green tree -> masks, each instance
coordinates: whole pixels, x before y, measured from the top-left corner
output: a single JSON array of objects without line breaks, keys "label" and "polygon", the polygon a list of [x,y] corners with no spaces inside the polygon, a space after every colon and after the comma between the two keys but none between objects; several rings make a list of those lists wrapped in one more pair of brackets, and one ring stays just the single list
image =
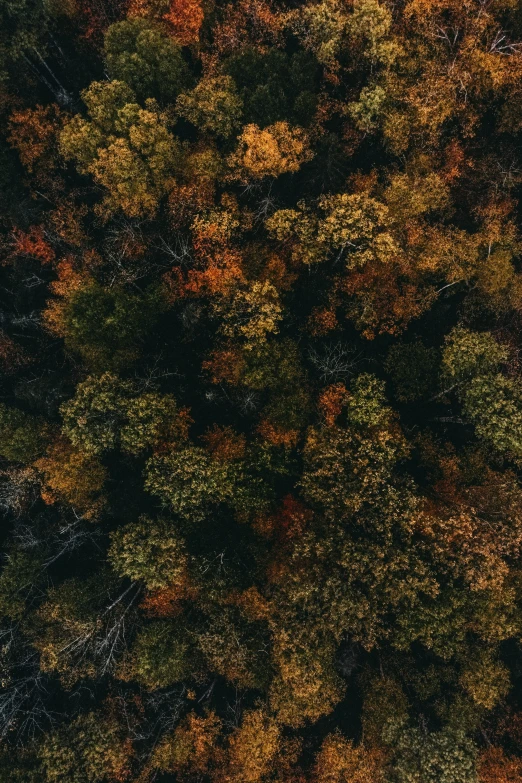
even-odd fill
[{"label": "green tree", "polygon": [[205,620],[197,637],[198,645],[211,672],[222,676],[237,687],[265,689],[270,676],[270,667],[265,650],[268,644],[268,633],[261,623],[247,622],[235,608],[216,605],[207,608]]},{"label": "green tree", "polygon": [[92,282],[85,287],[73,292],[64,305],[61,325],[67,347],[82,357],[86,363],[95,370],[101,371],[109,369],[117,370],[133,361],[139,354],[140,344],[145,336],[152,328],[162,308],[161,293],[156,290],[147,290],[143,296],[115,286],[109,289],[96,282]]},{"label": "green tree", "polygon": [[304,453],[305,467],[302,479],[302,485],[305,497],[309,501],[320,504],[327,514],[338,519],[357,511],[369,500],[374,499],[385,490],[386,484],[392,477],[394,468],[408,453],[408,444],[394,425],[392,410],[385,404],[384,384],[371,375],[362,374],[352,384],[353,394],[346,394],[346,402],[344,426],[310,429]]},{"label": "green tree", "polygon": [[45,448],[46,438],[46,428],[44,422],[33,416],[18,409],[11,408],[0,402],[0,456],[7,460],[25,463],[29,463],[41,454]]},{"label": "green tree", "polygon": [[189,679],[200,672],[202,666],[192,639],[192,635],[179,621],[156,620],[143,627],[139,632],[127,656],[118,670],[118,674],[123,680],[131,679],[135,680],[150,690],[166,687]]},{"label": "green tree", "polygon": [[178,113],[203,132],[212,133],[224,138],[228,138],[239,128],[242,114],[242,103],[237,92],[233,79],[228,76],[202,78],[193,90],[178,97],[176,107]]},{"label": "green tree", "polygon": [[42,769],[46,783],[58,783],[66,780],[72,783],[99,783],[103,781],[124,779],[130,770],[130,757],[132,750],[127,740],[123,726],[118,725],[116,721],[95,712],[91,712],[81,716],[68,725],[50,734],[44,739],[39,752]]},{"label": "green tree", "polygon": [[112,543],[108,553],[109,561],[118,575],[127,577],[134,581],[143,581],[148,590],[155,590],[177,585],[183,582],[187,565],[187,556],[184,544],[172,523],[162,519],[154,520],[142,516],[139,521],[124,526],[111,534]]},{"label": "green tree", "polygon": [[314,57],[307,52],[299,51],[289,55],[276,47],[265,51],[249,46],[225,61],[224,67],[237,86],[244,108],[244,119],[246,123],[254,123],[262,128],[281,120],[288,120],[304,126],[309,125],[316,109],[317,99],[313,87],[318,77],[318,64]]},{"label": "green tree", "polygon": [[496,371],[507,362],[509,355],[507,347],[501,344],[488,332],[479,333],[460,328],[452,331],[447,339],[442,360],[443,378],[451,382],[450,391],[454,389],[462,404],[463,412],[473,424],[477,435],[499,453],[518,460],[522,457],[522,385],[518,378],[509,377]]},{"label": "green tree", "polygon": [[183,448],[169,453],[154,455],[147,463],[145,475],[145,489],[157,496],[177,514],[190,521],[201,521],[213,505],[231,500],[234,492],[234,471],[227,465],[214,460],[201,448],[192,445],[188,445]]},{"label": "green tree", "polygon": [[62,405],[63,431],[75,446],[93,455],[118,448],[135,455],[162,442],[168,443],[181,436],[183,429],[177,418],[178,408],[172,395],[162,395],[152,392],[139,394],[133,382],[122,380],[109,372],[99,376],[90,376],[77,386],[75,396]]},{"label": "green tree", "polygon": [[507,361],[509,354],[506,347],[502,345],[488,332],[479,333],[459,327],[453,330],[447,338],[442,360],[442,369],[444,377],[456,384],[471,380],[475,377],[491,374]]},{"label": "green tree", "polygon": [[0,44],[0,81],[7,79],[9,71],[13,65],[20,67],[23,56],[26,52],[39,46],[47,29],[48,21],[43,0],[7,0],[0,9],[0,28],[2,32],[2,38]]},{"label": "green tree", "polygon": [[111,78],[124,82],[142,99],[156,97],[167,103],[174,103],[178,94],[188,87],[191,81],[190,73],[183,57],[180,45],[162,31],[161,27],[146,19],[134,18],[118,22],[110,26],[105,35],[105,54],[107,65]]},{"label": "green tree", "polygon": [[518,460],[522,459],[522,382],[498,374],[490,376],[480,376],[473,379],[463,395],[463,411],[474,425],[477,435],[497,451]]},{"label": "green tree", "polygon": [[0,575],[0,616],[19,620],[24,614],[27,603],[33,596],[35,592],[39,592],[45,580],[45,551],[25,550],[15,545],[7,549],[5,562]]},{"label": "green tree", "polygon": [[396,728],[392,723],[387,730],[388,738],[393,748],[395,757],[392,779],[398,783],[478,783],[476,768],[476,759],[477,751],[472,741],[461,731],[443,730],[439,732],[428,733],[415,728]]}]

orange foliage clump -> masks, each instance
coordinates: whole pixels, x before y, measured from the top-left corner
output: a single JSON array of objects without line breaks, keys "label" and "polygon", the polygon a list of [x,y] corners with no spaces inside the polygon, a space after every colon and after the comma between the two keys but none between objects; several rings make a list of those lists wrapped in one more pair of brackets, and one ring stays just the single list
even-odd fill
[{"label": "orange foliage clump", "polygon": [[312,511],[289,493],[283,500],[282,507],[275,513],[269,516],[261,515],[256,518],[254,522],[254,528],[260,534],[268,538],[275,537],[282,539],[288,539],[297,538],[302,535],[308,526],[313,515]]},{"label": "orange foliage clump", "polygon": [[164,276],[164,281],[172,301],[188,296],[211,296],[225,293],[233,286],[244,279],[242,254],[230,245],[230,236],[238,224],[234,213],[226,211],[216,213],[205,219],[196,218],[191,226],[193,253],[198,266],[185,273],[177,266]]},{"label": "orange foliage clump", "polygon": [[260,281],[270,281],[279,291],[289,291],[299,276],[289,271],[287,266],[283,260],[277,255],[272,255],[269,259],[266,265],[259,276]]},{"label": "orange foliage clump", "polygon": [[286,173],[294,173],[298,171],[302,164],[312,159],[313,155],[309,145],[309,139],[306,133],[300,128],[290,126],[288,122],[281,121],[262,129],[254,124],[246,125],[240,137],[237,150],[229,157],[228,162],[231,169],[230,178],[248,182],[251,179],[260,179],[264,177],[276,177]]},{"label": "orange foliage clump", "polygon": [[445,158],[444,165],[441,171],[441,176],[446,183],[451,184],[461,176],[466,163],[466,159],[464,151],[458,140],[453,140],[448,145],[445,151]]},{"label": "orange foliage clump", "polygon": [[222,350],[214,351],[209,359],[203,362],[202,368],[210,373],[212,377],[212,382],[216,384],[226,382],[232,385],[237,385],[241,378],[244,368],[244,359],[240,351],[235,348],[231,347]]},{"label": "orange foliage clump", "polygon": [[64,327],[64,310],[67,300],[76,292],[82,289],[90,280],[88,268],[95,265],[98,257],[96,253],[86,253],[83,259],[82,269],[80,269],[73,256],[68,256],[58,262],[57,268],[58,278],[48,286],[58,298],[49,300],[43,314],[43,323],[55,336],[64,337],[66,333]]},{"label": "orange foliage clump", "polygon": [[196,774],[198,779],[208,774],[219,760],[221,755],[218,743],[219,736],[221,732],[221,720],[212,712],[204,716],[199,716],[192,712],[176,727],[174,733],[163,738],[154,751],[153,761],[156,768],[171,772],[175,772],[180,780]]},{"label": "orange foliage clump", "polygon": [[35,172],[40,164],[44,163],[48,165],[53,162],[57,152],[56,147],[57,136],[63,123],[63,118],[59,108],[55,103],[45,107],[38,105],[33,109],[26,109],[13,112],[10,118],[10,135],[8,140],[13,147],[17,149],[22,164],[29,173]]},{"label": "orange foliage clump", "polygon": [[436,295],[434,289],[422,290],[415,284],[413,270],[403,270],[399,264],[385,264],[377,262],[365,266],[362,270],[353,270],[342,286],[345,293],[356,297],[356,301],[349,304],[348,314],[362,331],[362,335],[367,339],[373,339],[376,335],[386,333],[394,335],[400,334],[412,319],[419,317],[432,303]]},{"label": "orange foliage clump", "polygon": [[224,249],[218,258],[211,259],[206,269],[202,271],[194,270],[189,270],[185,287],[185,293],[195,295],[216,294],[223,293],[233,284],[243,279],[242,262],[241,254],[229,249]]},{"label": "orange foliage clump", "polygon": [[182,601],[196,598],[197,590],[188,585],[180,585],[176,585],[148,592],[140,604],[140,608],[144,611],[147,616],[158,618],[170,618],[178,616],[183,610]]},{"label": "orange foliage clump", "polygon": [[164,23],[168,32],[182,44],[187,46],[198,43],[200,30],[204,17],[201,0],[172,0],[158,3],[157,0],[131,0],[128,13],[129,17],[146,17],[153,18]]},{"label": "orange foliage clump", "polygon": [[315,337],[323,336],[339,327],[339,325],[336,314],[334,309],[328,308],[315,307],[309,317],[308,322],[308,329],[311,335]]},{"label": "orange foliage clump", "polygon": [[317,758],[315,770],[315,782],[320,783],[344,783],[348,781],[352,783],[384,783],[385,779],[384,770],[384,755],[381,750],[364,748],[363,746],[354,746],[352,742],[347,740],[338,732],[327,736],[324,741]]},{"label": "orange foliage clump", "polygon": [[296,446],[299,436],[298,430],[286,430],[276,426],[266,419],[263,419],[258,426],[257,430],[264,439],[275,446],[283,446],[287,448],[292,448]]},{"label": "orange foliage clump", "polygon": [[244,457],[246,448],[246,439],[244,435],[238,434],[230,427],[221,427],[215,425],[203,436],[203,440],[208,450],[214,458],[221,462],[225,462],[236,459],[240,459]]},{"label": "orange foliage clump", "polygon": [[223,21],[216,25],[213,32],[215,55],[222,56],[232,53],[253,41],[257,44],[268,43],[275,43],[280,40],[284,24],[283,16],[276,12],[270,0],[238,0],[240,1],[226,5]]},{"label": "orange foliage clump", "polygon": [[491,746],[482,753],[479,760],[479,777],[480,783],[522,783],[522,762],[520,759],[510,758],[506,756],[500,747]]},{"label": "orange foliage clump", "polygon": [[97,459],[76,449],[67,440],[61,439],[49,446],[46,456],[41,458],[34,463],[35,467],[43,474],[44,481],[41,493],[43,501],[50,505],[58,501],[66,502],[77,509],[87,518],[94,518],[103,506],[105,498],[101,495],[106,478],[106,470]]},{"label": "orange foliage clump", "polygon": [[197,43],[201,26],[204,18],[204,14],[200,0],[172,0],[169,10],[163,17],[172,33],[182,44],[187,45]]},{"label": "orange foliage clump", "polygon": [[249,621],[258,621],[270,619],[271,611],[270,604],[260,593],[256,587],[251,587],[241,592],[234,592],[229,595],[227,602],[235,605],[241,608]]},{"label": "orange foliage clump", "polygon": [[348,393],[346,387],[342,382],[328,386],[320,395],[319,400],[319,409],[326,422],[327,426],[334,426],[336,419],[340,414]]},{"label": "orange foliage clump", "polygon": [[35,258],[43,264],[49,264],[53,262],[55,258],[54,250],[45,237],[44,231],[41,226],[31,226],[26,232],[19,229],[14,229],[12,236],[12,255],[17,256],[23,256]]}]

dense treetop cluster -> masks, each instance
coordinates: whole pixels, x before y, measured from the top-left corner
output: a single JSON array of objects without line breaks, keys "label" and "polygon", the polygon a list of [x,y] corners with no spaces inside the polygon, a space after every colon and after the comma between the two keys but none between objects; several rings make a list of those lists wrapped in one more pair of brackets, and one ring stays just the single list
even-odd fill
[{"label": "dense treetop cluster", "polygon": [[0,578],[0,783],[521,783],[522,767],[522,0],[3,0],[0,4],[0,492],[2,551]]}]

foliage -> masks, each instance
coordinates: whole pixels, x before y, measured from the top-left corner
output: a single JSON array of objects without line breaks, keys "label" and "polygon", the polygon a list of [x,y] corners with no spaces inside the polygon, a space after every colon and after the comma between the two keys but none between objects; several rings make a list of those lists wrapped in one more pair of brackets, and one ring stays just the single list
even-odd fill
[{"label": "foliage", "polygon": [[187,560],[183,545],[172,526],[162,520],[155,521],[142,517],[138,522],[127,525],[113,533],[111,547],[108,553],[108,558],[117,573],[133,580],[142,580],[148,589],[153,590],[179,584],[183,581]]},{"label": "foliage", "polygon": [[239,127],[242,111],[242,104],[232,78],[227,76],[219,76],[200,80],[192,91],[179,96],[176,103],[177,111],[199,129],[226,138],[230,136]]},{"label": "foliage", "polygon": [[53,332],[65,338],[66,347],[80,355],[87,365],[96,370],[117,369],[131,362],[139,354],[139,346],[147,332],[152,328],[162,308],[161,295],[156,291],[149,291],[141,296],[121,288],[107,289],[92,280],[85,285],[67,291],[63,301],[53,301],[50,305],[47,315],[49,327]]},{"label": "foliage", "polygon": [[157,27],[144,19],[138,18],[115,23],[109,28],[105,36],[105,54],[108,71],[112,79],[126,82],[139,98],[149,98],[156,95],[166,102],[172,103],[180,92],[188,85],[190,77],[188,69],[183,59],[180,46]]},{"label": "foliage", "polygon": [[24,462],[30,462],[41,453],[45,439],[44,424],[34,417],[18,409],[8,407],[0,402],[0,453],[3,458],[11,461]]},{"label": "foliage", "polygon": [[119,447],[130,453],[138,453],[163,441],[167,443],[183,435],[184,425],[179,416],[175,400],[171,395],[162,395],[151,392],[140,394],[132,382],[122,380],[109,372],[99,376],[90,376],[78,386],[75,397],[62,406],[63,429],[74,445],[90,454],[96,454]]},{"label": "foliage", "polygon": [[82,95],[92,121],[86,120],[76,114],[65,127],[60,136],[60,149],[65,159],[75,159],[79,173],[91,174],[96,182],[107,190],[99,213],[110,214],[120,209],[130,217],[137,217],[142,214],[153,214],[157,209],[160,199],[172,189],[180,162],[181,151],[179,141],[168,131],[166,115],[160,112],[152,99],[147,99],[145,110],[136,103],[134,94],[124,81],[115,81],[107,83],[94,82]]},{"label": "foliage", "polygon": [[522,643],[522,230],[522,2],[516,0],[6,0],[0,6],[0,476],[0,781],[19,783],[433,783],[519,783],[522,775]]},{"label": "foliage", "polygon": [[301,128],[293,128],[286,122],[279,122],[261,129],[253,123],[245,126],[239,138],[238,147],[228,160],[232,177],[245,180],[254,180],[266,177],[277,177],[283,174],[297,172],[304,163],[311,159],[312,154],[309,148],[307,136]]}]

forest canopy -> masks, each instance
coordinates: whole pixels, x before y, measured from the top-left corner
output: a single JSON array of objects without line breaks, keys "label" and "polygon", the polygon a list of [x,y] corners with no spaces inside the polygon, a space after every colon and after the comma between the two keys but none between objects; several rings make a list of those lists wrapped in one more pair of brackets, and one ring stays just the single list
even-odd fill
[{"label": "forest canopy", "polygon": [[522,783],[522,0],[1,0],[0,5],[0,509],[0,783]]}]

